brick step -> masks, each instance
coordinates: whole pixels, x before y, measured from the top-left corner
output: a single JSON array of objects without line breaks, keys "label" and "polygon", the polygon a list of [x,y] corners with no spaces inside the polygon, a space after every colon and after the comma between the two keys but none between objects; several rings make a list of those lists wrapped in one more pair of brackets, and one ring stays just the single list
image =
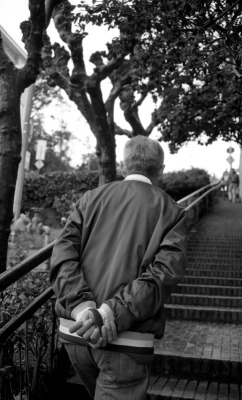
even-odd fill
[{"label": "brick step", "polygon": [[239,237],[235,236],[232,238],[230,237],[225,240],[215,239],[212,237],[207,241],[200,240],[196,241],[195,241],[190,238],[188,240],[187,246],[188,250],[192,250],[205,249],[211,250],[214,248],[220,247],[222,251],[233,249],[239,249],[239,245],[241,242],[241,238],[237,238]]},{"label": "brick step", "polygon": [[152,374],[157,375],[162,375],[167,374],[171,376],[174,375],[178,375],[182,373],[184,375],[188,378],[195,377],[198,379],[208,379],[208,377],[212,379],[220,379],[224,381],[228,380],[234,383],[242,383],[241,379],[242,369],[240,362],[232,362],[228,360],[224,361],[218,360],[213,360],[206,358],[202,358],[182,357],[171,355],[166,355],[158,356],[156,354],[154,360],[152,364]]},{"label": "brick step", "polygon": [[209,251],[206,249],[202,249],[202,250],[195,252],[197,251],[188,251],[187,253],[189,261],[192,257],[195,259],[199,259],[210,258],[214,260],[218,259],[220,262],[220,258],[221,259],[225,261],[230,262],[230,260],[241,260],[242,254],[241,250],[240,252],[239,252],[235,250],[224,253],[217,249]]},{"label": "brick step", "polygon": [[152,370],[153,374],[157,375],[165,373],[174,374],[186,373],[188,377],[195,375],[200,378],[209,376],[210,378],[229,379],[234,382],[241,381],[242,371],[242,324],[210,322],[206,321],[202,322],[179,320],[167,320],[166,329],[163,338],[155,340],[155,357],[152,366]]},{"label": "brick step", "polygon": [[230,263],[221,265],[220,263],[210,263],[194,262],[190,262],[187,264],[189,269],[201,269],[208,270],[206,269],[226,271],[228,270],[233,271],[241,271],[241,261],[240,263],[232,264]]},{"label": "brick step", "polygon": [[174,305],[175,304],[183,305],[202,306],[214,307],[216,308],[220,307],[225,308],[223,307],[237,308],[241,307],[242,309],[242,296],[238,297],[234,296],[233,297],[225,296],[215,296],[192,294],[194,295],[185,294],[187,295],[181,294],[172,293],[169,303]]},{"label": "brick step", "polygon": [[193,241],[190,239],[188,239],[187,247],[188,251],[194,251],[203,249],[211,251],[214,249],[220,248],[222,250],[221,251],[225,252],[225,249],[229,251],[233,249],[240,250],[240,245],[242,238],[235,237],[231,238],[231,237],[224,240],[224,241],[218,238],[214,240],[212,237],[207,241],[198,240],[197,242]]},{"label": "brick step", "polygon": [[188,275],[184,276],[182,281],[184,284],[203,285],[207,285],[224,286],[228,287],[229,286],[241,286],[242,288],[242,279],[236,278],[232,278],[212,277],[202,277],[196,276],[198,277],[190,276],[186,276]]},{"label": "brick step", "polygon": [[228,265],[228,262],[230,265],[236,264],[234,265],[240,264],[241,266],[241,256],[236,257],[230,257],[226,258],[222,256],[220,256],[214,257],[214,255],[208,256],[206,251],[204,251],[203,255],[199,257],[196,255],[190,256],[188,252],[187,261],[189,262],[204,263],[202,264],[220,263],[221,265],[226,264]]},{"label": "brick step", "polygon": [[206,242],[209,246],[212,242],[223,243],[225,244],[232,239],[239,241],[240,237],[242,240],[242,229],[237,229],[237,227],[233,230],[232,230],[227,227],[224,229],[228,230],[227,235],[223,230],[221,225],[219,225],[218,229],[214,230],[211,226],[206,225],[206,231],[205,235],[202,229],[197,230],[195,235],[192,231],[189,235],[189,242],[199,242],[197,243]]},{"label": "brick step", "polygon": [[191,237],[188,238],[188,244],[187,244],[189,251],[190,249],[199,248],[206,248],[211,249],[215,246],[220,246],[226,249],[226,248],[230,248],[231,244],[232,248],[236,248],[241,243],[242,237],[238,237],[237,235],[233,235],[233,237],[228,237],[224,239],[223,240],[220,236],[218,237],[212,236],[208,238],[207,239],[207,240],[201,238],[195,239]]},{"label": "brick step", "polygon": [[221,307],[197,306],[190,306],[192,305],[187,306],[178,304],[175,305],[171,304],[166,304],[165,306],[167,318],[172,319],[178,319],[200,321],[216,322],[219,321],[225,323],[242,323],[242,308],[225,307]]},{"label": "brick step", "polygon": [[233,271],[225,269],[223,270],[205,269],[191,268],[187,268],[186,271],[186,275],[189,276],[199,276],[216,277],[238,278],[242,279],[242,269],[241,267],[241,271]]},{"label": "brick step", "polygon": [[218,286],[198,285],[194,286],[194,284],[186,284],[182,283],[180,284],[179,284],[174,288],[173,293],[195,294],[202,295],[206,295],[204,294],[219,296],[219,295],[224,296],[242,296],[242,287],[236,286],[230,287],[222,286]]},{"label": "brick step", "polygon": [[161,376],[152,376],[148,390],[148,400],[157,400],[161,399],[165,400],[169,399],[180,400],[242,400],[242,385],[228,382],[223,382],[215,380],[207,380],[209,379],[199,380],[185,377],[180,375],[171,377],[166,375]]}]

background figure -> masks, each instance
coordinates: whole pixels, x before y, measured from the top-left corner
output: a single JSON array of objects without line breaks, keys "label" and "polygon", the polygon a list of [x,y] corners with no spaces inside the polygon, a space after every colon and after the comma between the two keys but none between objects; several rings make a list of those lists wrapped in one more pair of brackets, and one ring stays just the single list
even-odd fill
[{"label": "background figure", "polygon": [[56,295],[56,312],[60,318],[59,335],[62,339],[74,368],[91,396],[97,400],[146,400],[150,374],[150,364],[153,358],[154,346],[154,337],[162,338],[165,327],[165,314],[164,305],[167,301],[173,288],[183,277],[186,265],[186,212],[174,200],[157,186],[163,173],[164,165],[164,154],[159,142],[143,136],[137,136],[126,143],[124,150],[123,181],[116,181],[86,192],[76,204],[54,248],[51,261],[50,280]]},{"label": "background figure", "polygon": [[221,186],[222,191],[222,195],[225,199],[228,195],[228,187],[229,177],[229,173],[226,168],[222,176],[222,188]]},{"label": "background figure", "polygon": [[236,202],[237,194],[238,196],[239,186],[239,177],[235,170],[233,169],[231,169],[229,176],[229,184],[228,191],[229,201],[231,201],[234,203]]}]

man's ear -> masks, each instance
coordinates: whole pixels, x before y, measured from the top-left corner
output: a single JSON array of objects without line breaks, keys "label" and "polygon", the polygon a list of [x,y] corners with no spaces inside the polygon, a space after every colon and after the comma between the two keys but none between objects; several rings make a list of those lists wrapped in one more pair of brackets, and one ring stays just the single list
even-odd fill
[{"label": "man's ear", "polygon": [[127,171],[123,162],[122,160],[120,163],[120,166],[121,172],[124,178],[127,176]]},{"label": "man's ear", "polygon": [[163,164],[159,171],[159,179],[162,179],[165,166],[164,164]]},{"label": "man's ear", "polygon": [[163,173],[165,165],[162,165],[158,171],[158,172],[156,179],[156,183],[157,181],[159,185],[162,181],[163,177]]}]

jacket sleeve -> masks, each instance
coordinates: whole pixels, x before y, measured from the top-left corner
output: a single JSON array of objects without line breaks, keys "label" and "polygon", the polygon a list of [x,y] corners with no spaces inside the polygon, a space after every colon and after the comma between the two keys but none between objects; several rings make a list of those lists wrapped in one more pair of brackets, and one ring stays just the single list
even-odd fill
[{"label": "jacket sleeve", "polygon": [[147,320],[153,317],[163,306],[168,299],[173,288],[182,278],[184,274],[186,266],[186,238],[187,234],[186,219],[186,215],[184,210],[179,208],[173,224],[166,227],[164,235],[154,258],[153,262],[148,265],[143,271],[138,278],[129,283],[118,291],[114,297],[105,301],[112,309],[114,314],[116,324],[119,331],[130,329],[135,323]]},{"label": "jacket sleeve", "polygon": [[74,210],[71,215],[70,215],[64,228],[54,247],[51,259],[50,276],[50,283],[56,295],[56,312],[58,316],[66,318],[71,318],[71,314],[74,308],[79,306],[81,302],[84,307],[93,307],[95,306],[93,294],[91,292],[84,278],[83,272],[80,266],[80,257],[83,219],[81,211],[81,205],[82,199],[76,205]]}]

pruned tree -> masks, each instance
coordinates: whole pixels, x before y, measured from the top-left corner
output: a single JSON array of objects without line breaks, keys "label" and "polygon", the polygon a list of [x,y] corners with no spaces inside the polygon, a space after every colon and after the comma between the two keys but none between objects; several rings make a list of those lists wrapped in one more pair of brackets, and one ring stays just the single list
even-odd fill
[{"label": "pruned tree", "polygon": [[20,69],[16,68],[5,52],[3,46],[2,40],[0,36],[0,183],[1,187],[0,196],[0,273],[4,271],[6,267],[6,261],[8,242],[10,227],[13,216],[13,201],[21,150],[20,100],[22,92],[35,81],[38,74],[41,60],[41,50],[43,42],[43,34],[45,27],[45,16],[44,1],[36,0],[29,0],[30,16],[30,22],[28,26],[28,39],[26,43],[28,54],[27,60],[23,68]]},{"label": "pruned tree", "polygon": [[[160,140],[167,140],[174,152],[185,142],[199,137],[200,133],[205,132],[212,141],[226,133],[225,138],[230,137],[236,127],[237,133],[236,140],[240,140],[240,125],[236,124],[240,109],[241,49],[241,2],[237,0],[202,1],[174,0],[162,2],[158,0],[113,0],[93,1],[91,5],[82,0],[76,9],[68,0],[45,0],[46,16],[44,10],[44,0],[29,0],[31,14],[29,21],[22,23],[23,40],[29,57],[24,68],[17,70],[0,47],[0,128],[0,180],[3,190],[0,195],[0,260],[1,270],[5,269],[6,249],[12,215],[12,203],[21,146],[21,138],[19,108],[20,96],[24,88],[35,81],[41,67],[45,71],[50,85],[60,87],[75,104],[88,123],[97,141],[96,152],[100,167],[100,184],[114,180],[116,176],[115,149],[115,135],[124,135],[131,137],[140,134],[149,136],[156,127],[160,130]],[[91,56],[90,60],[94,66],[93,72],[88,75],[84,55],[85,38],[89,24],[118,29],[118,35],[108,44],[106,51],[97,51]],[[154,110],[150,117],[150,122],[146,127],[142,124],[139,111],[147,98],[152,98],[154,102]],[[45,31],[51,17],[64,44],[52,44]],[[114,116],[115,105],[118,101],[125,119],[130,126],[129,130],[117,125]],[[109,80],[111,88],[106,101],[102,91],[104,81]],[[232,86],[220,85],[220,73],[224,82],[233,82]],[[222,118],[217,117],[227,112],[221,129]],[[210,77],[215,73],[215,81]]]},{"label": "pruned tree", "polygon": [[[160,139],[168,142],[172,152],[178,150],[188,140],[199,140],[201,134],[207,134],[209,144],[220,137],[227,140],[241,141],[241,124],[237,117],[241,101],[240,87],[241,53],[241,2],[224,0],[218,1],[178,1],[161,2],[156,0],[110,1],[99,1],[90,6],[90,2],[80,1],[77,11],[66,0],[59,3],[53,10],[53,20],[61,38],[65,43],[66,47],[56,44],[52,46],[47,41],[44,50],[43,59],[45,70],[52,79],[54,84],[61,86],[86,119],[97,140],[97,154],[101,169],[100,184],[115,179],[115,135],[124,135],[131,137],[140,134],[149,136],[156,127],[160,132]],[[119,33],[107,46],[107,50],[94,52],[90,59],[94,66],[93,74],[87,75],[83,49],[89,23],[98,26],[105,25],[110,29],[118,28]],[[139,111],[147,98],[152,98],[155,104],[148,126],[144,127],[140,119]],[[118,126],[114,118],[114,105],[117,100],[130,127],[130,131]],[[105,80],[111,81],[111,88],[107,100],[103,101],[102,84]],[[70,58],[73,63],[73,69],[69,70],[68,65]],[[73,29],[73,23],[78,27]]]}]

